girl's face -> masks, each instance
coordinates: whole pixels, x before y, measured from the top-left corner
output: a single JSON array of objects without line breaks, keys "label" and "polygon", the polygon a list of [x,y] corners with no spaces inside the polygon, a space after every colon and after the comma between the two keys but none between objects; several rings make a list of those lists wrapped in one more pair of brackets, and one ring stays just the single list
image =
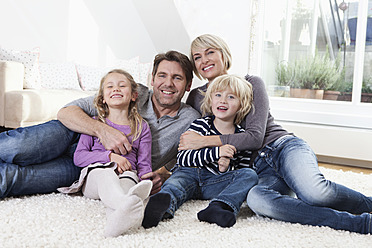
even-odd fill
[{"label": "girl's face", "polygon": [[226,74],[227,74],[227,71],[224,64],[223,59],[222,53],[218,50],[213,48],[206,48],[208,49],[201,48],[197,48],[191,53],[193,54],[193,58],[196,68],[198,72],[202,77],[207,79],[210,82],[215,78],[221,75]]},{"label": "girl's face", "polygon": [[106,78],[103,83],[103,103],[105,103],[111,108],[128,108],[130,102],[136,100],[137,94],[132,93],[132,89],[130,81],[123,74],[117,73],[110,73]]},{"label": "girl's face", "polygon": [[234,122],[236,114],[240,107],[240,102],[239,98],[235,95],[230,87],[228,87],[224,90],[223,90],[212,93],[212,111],[213,115],[217,118],[225,121]]}]

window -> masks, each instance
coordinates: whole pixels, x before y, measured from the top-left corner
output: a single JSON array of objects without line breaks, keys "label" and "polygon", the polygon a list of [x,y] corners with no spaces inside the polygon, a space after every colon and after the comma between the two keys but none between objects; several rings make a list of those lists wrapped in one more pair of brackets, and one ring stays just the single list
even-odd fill
[{"label": "window", "polygon": [[372,1],[365,0],[344,2],[340,0],[265,0],[263,8],[263,34],[260,41],[262,45],[261,54],[261,67],[259,73],[266,83],[271,102],[272,111],[278,120],[372,129]]}]

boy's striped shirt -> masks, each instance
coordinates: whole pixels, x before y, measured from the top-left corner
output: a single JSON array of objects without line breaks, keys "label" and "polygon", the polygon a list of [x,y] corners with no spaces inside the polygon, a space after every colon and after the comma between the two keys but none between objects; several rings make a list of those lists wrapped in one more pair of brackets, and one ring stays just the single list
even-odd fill
[{"label": "boy's striped shirt", "polygon": [[[208,147],[197,150],[183,150],[178,152],[177,159],[177,163],[179,166],[192,167],[200,167],[208,169],[212,173],[217,175],[223,173],[218,170],[219,151],[219,147]],[[214,117],[212,116],[207,116],[196,120],[192,123],[188,131],[192,131],[198,134],[203,136],[216,135],[222,135],[215,127],[213,123]],[[238,151],[230,161],[230,164],[227,171],[229,171],[241,168],[245,168],[250,167],[250,161],[252,153],[251,151]],[[236,125],[235,133],[241,133],[246,131],[238,125]]]}]

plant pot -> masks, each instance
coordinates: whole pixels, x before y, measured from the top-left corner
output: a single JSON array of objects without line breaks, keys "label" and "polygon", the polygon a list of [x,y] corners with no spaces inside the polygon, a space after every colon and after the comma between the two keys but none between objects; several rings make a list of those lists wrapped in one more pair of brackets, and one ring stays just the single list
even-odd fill
[{"label": "plant pot", "polygon": [[362,93],[361,99],[361,103],[362,102],[372,103],[372,93]]},{"label": "plant pot", "polygon": [[338,99],[336,100],[341,101],[351,101],[352,95],[352,93],[350,92],[342,92],[338,97]]},{"label": "plant pot", "polygon": [[[352,99],[352,93],[350,92],[343,92],[338,98],[337,100],[340,101],[351,101]],[[372,103],[372,93],[362,93],[361,98],[361,102],[363,102]]]},{"label": "plant pot", "polygon": [[338,98],[341,93],[338,91],[334,91],[326,90],[325,92],[324,90],[323,99],[324,100],[338,100]]},{"label": "plant pot", "polygon": [[299,98],[316,99],[323,99],[324,90],[317,90],[307,89],[291,88],[290,91],[290,96],[294,98]]}]

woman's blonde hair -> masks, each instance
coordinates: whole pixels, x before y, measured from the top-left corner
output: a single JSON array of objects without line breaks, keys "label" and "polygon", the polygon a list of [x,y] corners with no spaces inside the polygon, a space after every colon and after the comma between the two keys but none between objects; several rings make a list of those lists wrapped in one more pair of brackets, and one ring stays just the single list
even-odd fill
[{"label": "woman's blonde hair", "polygon": [[190,60],[192,64],[195,75],[200,79],[202,79],[201,75],[199,73],[196,68],[195,63],[193,56],[193,51],[196,49],[205,49],[212,48],[220,51],[222,54],[224,65],[226,72],[231,66],[232,62],[232,58],[230,50],[228,46],[224,40],[217,36],[209,34],[206,34],[199,36],[192,41],[190,48]]},{"label": "woman's blonde hair", "polygon": [[[97,95],[94,100],[94,104],[97,110],[98,114],[98,120],[106,124],[105,118],[109,115],[109,108],[107,104],[108,103],[104,103],[104,96],[103,98],[104,90],[104,83],[108,75],[112,73],[118,73],[123,75],[127,78],[131,85],[131,94],[137,93],[138,86],[131,75],[127,72],[123,70],[119,69],[115,69],[108,72],[101,80],[99,90]],[[128,136],[132,136],[132,142],[136,140],[141,134],[143,118],[140,115],[137,110],[137,100],[130,102],[128,109],[128,118],[130,122],[130,126],[131,132]]]},{"label": "woman's blonde hair", "polygon": [[230,87],[234,95],[238,96],[240,103],[240,107],[235,117],[234,124],[240,124],[244,118],[254,106],[252,102],[253,100],[253,94],[252,85],[247,81],[243,78],[235,75],[230,75],[226,74],[215,78],[209,85],[206,92],[205,91],[205,96],[201,105],[201,110],[204,116],[209,114],[213,114],[212,111],[212,97],[213,93],[226,90],[227,87]]}]

